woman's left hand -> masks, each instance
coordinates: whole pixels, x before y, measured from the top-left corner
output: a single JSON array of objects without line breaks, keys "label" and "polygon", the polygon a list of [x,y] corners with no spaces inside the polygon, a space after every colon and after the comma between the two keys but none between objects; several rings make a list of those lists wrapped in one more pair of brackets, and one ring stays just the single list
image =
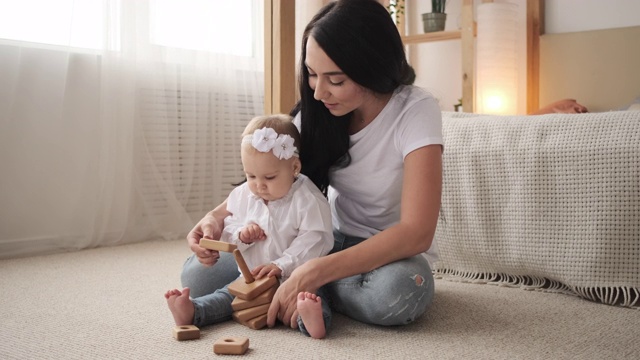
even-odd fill
[{"label": "woman's left hand", "polygon": [[273,327],[278,319],[291,328],[297,328],[297,319],[298,315],[297,308],[297,296],[300,292],[305,291],[315,293],[318,288],[313,288],[308,284],[309,276],[308,276],[313,260],[311,260],[294,270],[289,278],[280,285],[274,296],[268,311],[267,324],[269,327]]}]

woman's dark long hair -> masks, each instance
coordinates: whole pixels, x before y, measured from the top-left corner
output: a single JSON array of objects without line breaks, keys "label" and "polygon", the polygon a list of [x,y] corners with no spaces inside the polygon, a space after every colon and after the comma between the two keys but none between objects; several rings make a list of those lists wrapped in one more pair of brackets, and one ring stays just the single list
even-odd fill
[{"label": "woman's dark long hair", "polygon": [[314,92],[309,85],[309,73],[306,66],[306,47],[308,39],[311,35],[322,49],[347,76],[360,85],[380,94],[389,94],[402,84],[411,84],[414,74],[407,62],[402,42],[396,27],[387,10],[375,0],[339,0],[328,4],[317,13],[304,30],[302,41],[299,75],[299,84],[301,99],[290,114],[301,113],[301,135],[302,141],[301,152],[302,172],[310,178],[320,189],[326,195],[329,184],[329,170],[333,167],[343,168],[350,164],[348,128],[352,113],[340,117],[332,115],[322,102],[314,99]]}]

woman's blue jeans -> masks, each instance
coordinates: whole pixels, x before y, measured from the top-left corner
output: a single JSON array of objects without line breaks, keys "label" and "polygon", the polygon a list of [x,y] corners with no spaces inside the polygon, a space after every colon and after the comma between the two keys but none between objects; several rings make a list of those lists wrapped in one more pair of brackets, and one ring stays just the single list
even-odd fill
[{"label": "woman's blue jeans", "polygon": [[[434,279],[428,262],[424,256],[417,255],[410,258],[401,260],[385,265],[367,273],[357,275],[342,279],[325,285],[333,310],[365,323],[388,326],[409,324],[424,313],[432,302],[434,294]],[[359,243],[365,239],[344,235],[334,230],[335,243],[332,252],[341,251]]]},{"label": "woman's blue jeans", "polygon": [[[388,326],[408,324],[424,313],[432,302],[434,294],[434,279],[427,260],[421,254],[391,263],[369,272],[342,279],[328,284],[321,288],[323,304],[328,302],[332,309],[354,319],[365,323]],[[240,275],[232,254],[221,252],[217,264],[212,267],[203,267],[194,256],[189,257],[185,263],[181,277],[182,285],[191,289],[191,298],[196,298],[212,294],[235,280]],[[340,251],[357,244],[366,239],[347,236],[334,231],[335,244],[332,252]]]}]

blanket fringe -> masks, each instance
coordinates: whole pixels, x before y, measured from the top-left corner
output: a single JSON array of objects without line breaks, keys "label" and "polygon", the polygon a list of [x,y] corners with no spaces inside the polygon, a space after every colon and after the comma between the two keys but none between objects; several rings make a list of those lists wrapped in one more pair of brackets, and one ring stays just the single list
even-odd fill
[{"label": "blanket fringe", "polygon": [[488,284],[509,287],[517,287],[527,290],[533,290],[565,294],[580,297],[592,301],[609,305],[640,309],[640,288],[620,286],[621,287],[582,287],[567,285],[560,281],[533,275],[518,275],[499,273],[488,273],[464,271],[449,269],[437,269],[433,271],[435,278],[453,281],[481,284]]}]

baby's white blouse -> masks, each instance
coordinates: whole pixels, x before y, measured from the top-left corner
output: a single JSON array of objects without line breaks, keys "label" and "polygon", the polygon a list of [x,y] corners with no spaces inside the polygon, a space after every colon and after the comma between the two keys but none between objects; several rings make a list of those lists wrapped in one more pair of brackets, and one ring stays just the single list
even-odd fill
[{"label": "baby's white blouse", "polygon": [[[233,214],[226,218],[221,241],[237,244],[248,266],[251,270],[260,265],[274,263],[282,270],[282,280],[286,279],[296,267],[311,259],[328,254],[333,246],[333,238],[330,207],[326,199],[312,181],[304,175],[300,174],[287,194],[283,198],[266,203],[262,199],[253,194],[246,183],[235,188],[230,194],[227,200],[227,210]],[[249,223],[255,223],[263,229],[267,237],[265,241],[257,241],[249,245],[242,243],[238,237],[240,229]]]}]

